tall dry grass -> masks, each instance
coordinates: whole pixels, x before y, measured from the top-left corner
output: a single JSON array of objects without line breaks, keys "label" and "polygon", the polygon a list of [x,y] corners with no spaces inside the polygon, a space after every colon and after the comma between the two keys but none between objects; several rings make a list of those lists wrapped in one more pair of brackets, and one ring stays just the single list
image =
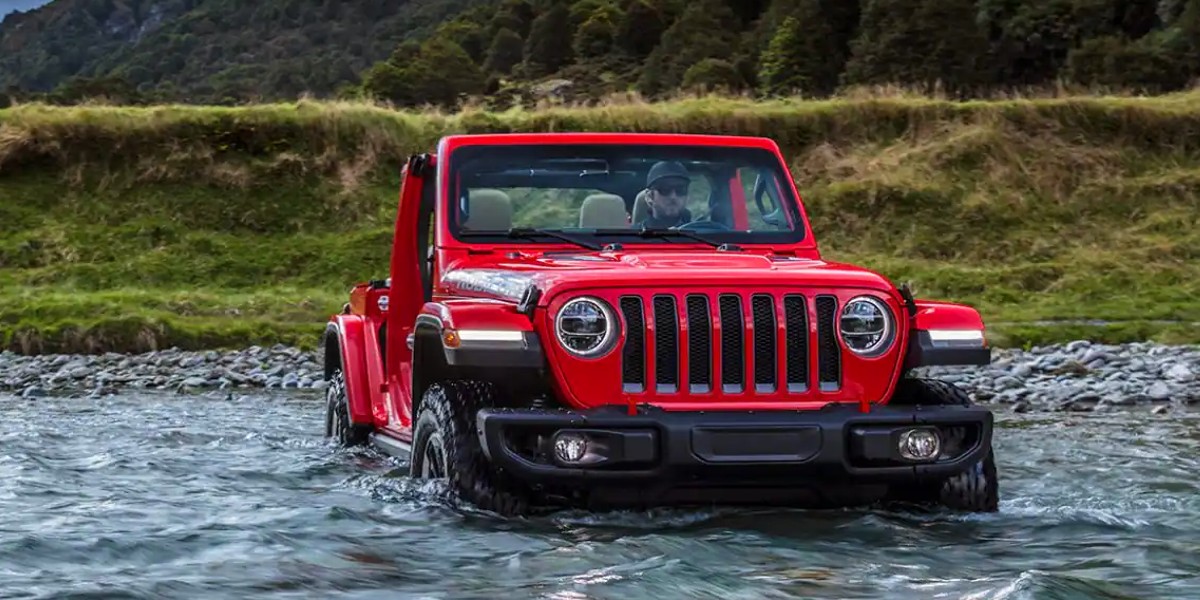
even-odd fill
[{"label": "tall dry grass", "polygon": [[335,176],[350,188],[382,171],[394,169],[410,153],[430,149],[441,136],[454,133],[569,131],[689,132],[771,136],[791,155],[800,155],[829,144],[841,148],[919,144],[951,129],[968,131],[999,126],[1027,138],[1071,140],[1093,146],[1132,146],[1189,151],[1200,145],[1200,91],[1152,98],[1055,96],[1045,98],[958,102],[932,97],[916,97],[899,89],[852,90],[843,98],[814,101],[791,98],[766,101],[713,96],[682,97],[667,103],[648,103],[634,96],[610,98],[597,106],[557,106],[534,111],[520,108],[494,112],[471,106],[453,114],[437,110],[399,110],[376,103],[311,101],[232,107],[169,105],[148,107],[20,105],[0,111],[0,175],[24,167],[53,167],[76,179],[96,170],[127,176],[138,182],[204,179],[218,185],[240,187],[263,174]]},{"label": "tall dry grass", "polygon": [[[148,107],[18,105],[0,113],[0,347],[47,349],[145,346],[147,330],[158,345],[232,343],[271,336],[299,339],[327,313],[340,307],[347,283],[385,273],[399,168],[409,153],[431,149],[443,134],[550,131],[688,132],[769,136],[780,144],[793,170],[826,256],[871,267],[897,280],[912,281],[921,295],[978,305],[1003,341],[1018,343],[1094,335],[1111,341],[1166,335],[1178,340],[1200,340],[1200,329],[1154,322],[1200,322],[1200,156],[1200,90],[1158,97],[1076,95],[1066,87],[963,102],[882,86],[823,100],[681,96],[667,103],[649,103],[633,95],[614,96],[596,105],[490,111],[475,105],[458,111],[406,110],[372,103],[312,101],[231,107],[169,105]],[[1035,321],[1096,318],[1119,321],[1115,329],[1033,328]],[[176,305],[146,305],[147,297],[201,294],[208,312],[193,315]],[[249,320],[244,316],[248,293],[280,298],[280,305]],[[286,307],[297,297],[312,305],[296,313]],[[52,296],[55,309],[47,313],[35,299]]]}]

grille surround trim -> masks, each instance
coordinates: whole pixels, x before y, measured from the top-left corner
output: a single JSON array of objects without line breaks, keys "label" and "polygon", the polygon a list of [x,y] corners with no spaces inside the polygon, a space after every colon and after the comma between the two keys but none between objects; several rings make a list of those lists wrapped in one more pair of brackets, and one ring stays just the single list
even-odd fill
[{"label": "grille surround trim", "polygon": [[[620,290],[607,296],[628,326],[642,331],[625,331],[626,347],[615,356],[628,403],[659,401],[699,406],[709,402],[759,402],[778,403],[854,402],[864,391],[857,381],[848,387],[846,378],[870,377],[870,401],[875,401],[882,384],[869,371],[882,367],[881,377],[891,378],[901,356],[892,351],[873,358],[856,356],[842,346],[839,334],[840,307],[859,293],[837,289],[739,289],[723,286],[711,290],[675,289]],[[893,342],[907,337],[897,328]],[[879,367],[870,363],[883,359]],[[894,308],[884,299],[887,309]]]}]

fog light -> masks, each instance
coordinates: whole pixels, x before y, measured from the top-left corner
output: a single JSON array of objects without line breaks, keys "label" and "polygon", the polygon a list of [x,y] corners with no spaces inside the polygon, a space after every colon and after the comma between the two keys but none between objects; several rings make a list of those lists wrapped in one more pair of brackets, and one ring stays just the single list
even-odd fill
[{"label": "fog light", "polygon": [[584,435],[576,433],[567,433],[556,436],[554,443],[554,449],[557,459],[563,463],[574,464],[581,462],[586,455],[588,448],[588,440]]},{"label": "fog light", "polygon": [[903,432],[900,437],[898,448],[902,457],[909,460],[929,460],[936,457],[940,450],[940,439],[936,431],[929,429],[911,429]]}]

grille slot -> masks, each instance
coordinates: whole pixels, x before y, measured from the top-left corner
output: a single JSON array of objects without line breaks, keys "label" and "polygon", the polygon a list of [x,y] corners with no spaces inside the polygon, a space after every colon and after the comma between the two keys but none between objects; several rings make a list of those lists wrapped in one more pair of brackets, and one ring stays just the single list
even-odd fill
[{"label": "grille slot", "polygon": [[731,393],[743,391],[745,378],[744,369],[744,332],[745,326],[743,316],[741,299],[738,295],[730,294],[722,294],[719,298],[719,303],[721,326],[721,375],[723,391]]},{"label": "grille slot", "polygon": [[775,391],[777,382],[776,339],[777,325],[773,297],[766,295],[754,295],[751,302],[752,306],[754,346],[753,352],[754,364],[754,376],[755,390],[760,393],[769,393]]},{"label": "grille slot", "polygon": [[660,392],[677,392],[679,381],[679,326],[676,309],[675,298],[671,296],[660,295],[653,298],[655,325],[655,373],[656,389]]},{"label": "grille slot", "polygon": [[786,341],[787,363],[786,376],[788,392],[806,392],[809,387],[808,317],[806,300],[803,296],[789,295],[784,298],[784,305],[786,325]]},{"label": "grille slot", "polygon": [[688,379],[690,392],[699,393],[708,393],[712,386],[712,338],[711,331],[712,325],[708,297],[698,294],[691,294],[686,299],[688,330]]},{"label": "grille slot", "polygon": [[839,347],[836,337],[835,321],[837,310],[837,298],[832,296],[823,295],[817,297],[816,301],[818,333],[818,352],[819,383],[821,391],[832,391],[840,389],[841,371]]},{"label": "grille slot", "polygon": [[640,298],[635,296],[625,296],[620,299],[620,306],[627,326],[622,368],[623,384],[625,392],[643,392],[646,386],[644,334],[645,324],[642,309],[642,303]]}]

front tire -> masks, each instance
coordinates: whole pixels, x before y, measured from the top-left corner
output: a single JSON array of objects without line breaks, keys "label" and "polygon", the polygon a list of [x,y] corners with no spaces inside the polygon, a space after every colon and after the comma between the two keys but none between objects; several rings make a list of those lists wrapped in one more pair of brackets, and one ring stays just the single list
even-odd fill
[{"label": "front tire", "polygon": [[[998,472],[996,468],[993,449],[989,446],[983,458],[965,471],[942,481],[908,486],[893,491],[893,500],[904,502],[938,506],[957,511],[974,512],[997,512],[999,504]],[[913,378],[903,380],[898,384],[891,404],[895,406],[971,406],[972,402],[966,392],[951,383],[939,380]]]},{"label": "front tire", "polygon": [[488,462],[480,446],[475,420],[476,411],[493,403],[498,392],[491,383],[478,381],[447,381],[432,384],[424,394],[414,430],[410,475],[415,479],[434,480],[447,479],[453,491],[470,504],[506,516],[522,515],[529,510],[529,501],[522,486],[506,477]]}]

